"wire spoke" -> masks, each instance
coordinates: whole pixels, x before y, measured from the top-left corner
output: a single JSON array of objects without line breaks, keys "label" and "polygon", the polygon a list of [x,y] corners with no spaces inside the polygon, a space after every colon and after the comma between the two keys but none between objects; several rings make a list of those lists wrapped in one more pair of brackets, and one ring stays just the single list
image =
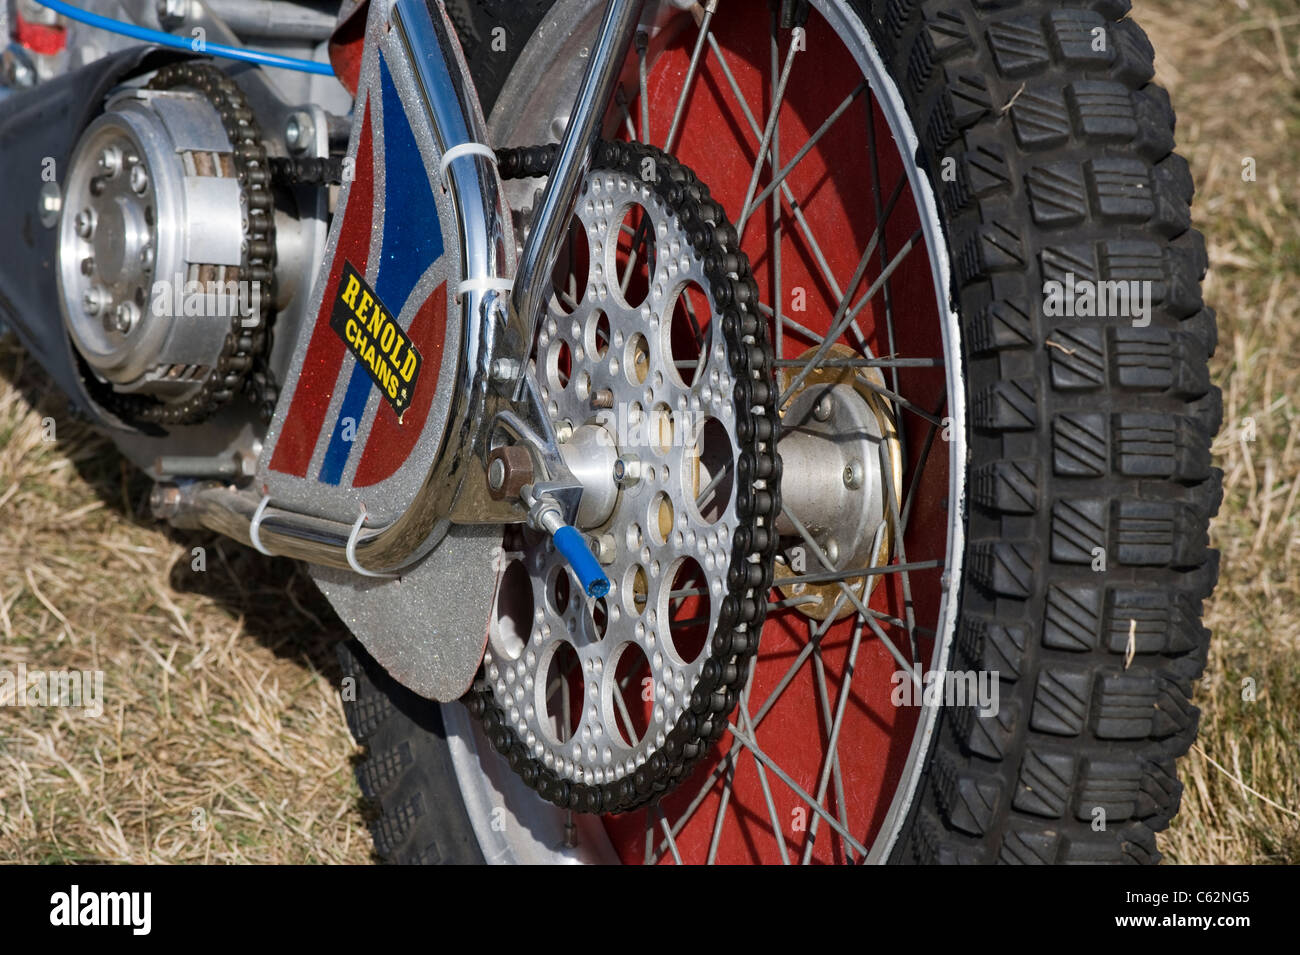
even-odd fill
[{"label": "wire spoke", "polygon": [[644,30],[638,30],[634,40],[638,59],[638,78],[641,122],[640,141],[650,143],[650,126],[647,73],[647,60],[648,38]]},{"label": "wire spoke", "polygon": [[791,329],[800,335],[815,343],[819,344],[824,340],[822,335],[802,325],[794,320],[788,315],[779,312],[779,304],[777,310],[761,301],[758,304],[759,311],[767,317],[778,321],[778,329],[782,326]]},{"label": "wire spoke", "polygon": [[[846,598],[841,594],[833,605],[829,618],[823,622],[821,630],[814,632],[809,641],[801,650],[753,718],[753,727],[757,730],[769,712],[792,682],[805,661],[810,658],[814,647],[829,629],[841,609]],[[735,763],[737,752],[734,746],[712,770],[683,812],[677,823],[673,827],[674,832],[680,832],[690,820],[718,781]],[[665,847],[661,843],[658,852],[662,853]]]},{"label": "wire spoke", "polygon": [[736,227],[738,236],[743,238],[745,226],[753,207],[752,203],[763,165],[770,159],[768,151],[784,100],[785,91],[799,46],[799,38],[797,33],[792,33],[791,40],[778,84],[774,92],[772,106],[758,146],[757,157],[753,167],[744,200],[741,205],[741,213]]},{"label": "wire spoke", "polygon": [[[898,491],[894,483],[894,473],[889,460],[889,453],[883,441],[879,447],[882,469],[887,511],[894,530],[895,544],[899,565],[907,565],[907,555],[902,532],[899,505]],[[905,628],[909,643],[912,659],[919,660],[919,654],[915,626],[915,614],[909,573],[904,571],[901,575],[901,582],[903,593]]]},{"label": "wire spoke", "polygon": [[[793,525],[823,566],[827,568],[828,579],[824,581],[817,579],[825,575],[814,574],[791,578],[791,582],[837,582],[841,590],[864,618],[870,619],[871,614],[861,599],[847,583],[844,574],[853,572],[834,571],[832,562],[807,528],[784,504],[781,511]],[[911,666],[894,644],[872,620],[873,631],[877,633],[887,650],[904,669],[910,670]],[[883,572],[900,572],[899,565],[889,565]],[[856,574],[853,576],[868,576],[865,574]],[[919,683],[920,678],[913,678]]]},{"label": "wire spoke", "polygon": [[667,823],[666,817],[662,810],[662,808],[656,805],[655,810],[658,817],[660,825],[664,832],[667,844],[675,860],[676,864],[680,866],[684,864],[678,849],[672,832]]},{"label": "wire spoke", "polygon": [[[783,297],[782,245],[784,234],[782,215],[781,197],[773,195],[771,209],[771,228],[769,245],[775,282],[774,290],[775,316],[775,355],[779,357],[783,354],[784,341],[781,308]],[[778,12],[775,4],[769,7],[770,38],[769,47],[769,81],[774,89],[777,84],[780,66],[780,46],[778,34]],[[780,166],[780,128],[778,123],[772,133],[769,164],[774,171]]]},{"label": "wire spoke", "polygon": [[[922,232],[919,228],[912,236],[852,309],[847,309],[847,297],[842,298],[832,328],[813,356],[809,359],[807,367],[799,374],[781,396],[777,407],[783,407],[806,379],[818,362],[824,359],[833,342],[838,339],[851,324],[856,327],[854,320],[863,307],[870,302],[883,283],[901,263],[922,237]],[[878,226],[859,266],[859,275],[863,272],[881,232]]]},{"label": "wire spoke", "polygon": [[697,509],[702,509],[723,479],[731,469],[733,461],[730,457],[726,462],[710,480],[703,490],[701,491],[696,500],[696,505]]},{"label": "wire spoke", "polygon": [[706,0],[703,17],[699,24],[697,39],[693,49],[689,67],[677,102],[664,148],[664,152],[672,152],[701,58],[705,48],[705,41],[711,37],[710,28],[712,19],[718,6],[719,0]]},{"label": "wire spoke", "polygon": [[904,533],[909,525],[911,509],[919,487],[919,479],[928,463],[928,458],[941,423],[936,418],[948,401],[946,394],[934,413],[935,421],[931,422],[927,435],[922,447],[922,452],[910,481],[902,513],[902,526]]},{"label": "wire spoke", "polygon": [[782,579],[777,582],[783,587],[794,583],[817,584],[848,580],[853,578],[897,573],[898,574],[944,567],[944,561],[936,559],[903,564],[903,563],[864,567],[840,571],[830,571],[807,574]]},{"label": "wire spoke", "polygon": [[[818,700],[824,722],[829,727],[833,727],[833,719],[830,708],[830,696],[823,653],[819,645],[813,652],[813,661]],[[832,736],[828,736],[828,753],[835,787],[836,805],[839,819],[846,829],[850,828],[847,816],[847,808],[837,747],[831,743]],[[805,851],[801,864],[808,864],[809,844],[806,844]],[[819,800],[824,800],[825,794],[824,790],[818,794]],[[854,632],[860,632],[860,625]]]},{"label": "wire spoke", "polygon": [[[889,357],[883,358],[848,359],[827,359],[817,364],[816,368],[940,368],[945,366],[944,360],[939,358],[906,358]],[[804,367],[807,361],[800,359],[776,359],[773,364],[777,367]]]},{"label": "wire spoke", "polygon": [[[823,278],[827,283],[837,301],[843,295],[823,252],[804,216],[801,208],[789,188],[788,183],[782,182],[781,191],[799,228],[808,244]],[[761,131],[716,39],[711,34],[708,39],[710,49],[716,57],[734,96],[755,138],[761,138]]]},{"label": "wire spoke", "polygon": [[855,851],[864,856],[868,854],[867,849],[824,808],[763,751],[754,740],[738,730],[734,723],[727,723],[734,738],[749,750],[759,762],[763,763],[818,815],[822,817]]},{"label": "wire spoke", "polygon": [[[789,865],[790,861],[780,820],[778,816],[765,768],[761,762],[756,762],[756,768],[780,854],[784,865]],[[744,706],[740,706],[737,711],[740,719],[745,724],[747,732],[754,735],[754,730],[749,713]],[[754,660],[751,660],[751,672],[752,672]]]},{"label": "wire spoke", "polygon": [[776,191],[798,164],[816,145],[819,140],[833,127],[835,123],[861,94],[869,88],[864,79],[837,107],[801,148],[797,151],[788,164],[780,168],[773,178],[753,200],[750,206],[746,206],[740,221],[744,222],[748,217],[748,213],[758,206]]},{"label": "wire spoke", "polygon": [[[819,802],[823,802],[832,772],[838,773],[838,741],[848,700],[851,695],[851,685],[862,633],[862,624],[854,628],[848,659],[845,665],[843,679],[827,746],[827,757],[822,767],[816,797]],[[808,865],[815,845],[819,817],[815,817],[810,821],[801,864]],[[840,788],[838,803],[843,808],[842,786]],[[847,822],[841,819],[847,829]]]}]

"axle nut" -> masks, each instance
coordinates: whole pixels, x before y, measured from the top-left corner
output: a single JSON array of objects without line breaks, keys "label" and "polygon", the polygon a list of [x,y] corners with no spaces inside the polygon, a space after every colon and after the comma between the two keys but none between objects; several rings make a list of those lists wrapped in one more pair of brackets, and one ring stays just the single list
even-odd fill
[{"label": "axle nut", "polygon": [[495,449],[489,455],[487,466],[489,495],[495,500],[512,499],[518,497],[523,487],[533,483],[534,473],[532,458],[526,448],[518,445],[506,445]]}]

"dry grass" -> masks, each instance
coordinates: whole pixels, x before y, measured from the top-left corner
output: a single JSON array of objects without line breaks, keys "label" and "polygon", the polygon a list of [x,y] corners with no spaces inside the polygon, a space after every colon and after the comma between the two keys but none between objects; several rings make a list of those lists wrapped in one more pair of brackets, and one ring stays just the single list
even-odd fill
[{"label": "dry grass", "polygon": [[[303,573],[289,561],[271,560],[229,542],[164,530],[144,515],[148,484],[102,440],[68,417],[62,399],[49,399],[45,376],[6,338],[0,350],[0,632],[0,670],[96,670],[104,672],[104,715],[94,719],[77,709],[0,707],[0,860],[35,862],[366,862],[371,852],[351,774],[352,742],[342,719],[332,645],[345,631]],[[206,572],[192,570],[198,546],[205,547]],[[55,422],[57,442],[45,442],[44,419]]]},{"label": "dry grass", "polygon": [[[102,669],[107,709],[99,720],[71,710],[0,707],[0,861],[365,862],[371,851],[348,761],[354,751],[339,709],[332,645],[345,631],[300,569],[218,540],[163,530],[143,516],[147,484],[123,464],[108,444],[69,419],[45,377],[6,339],[0,351],[0,668]],[[1181,766],[1187,788],[1182,813],[1161,844],[1170,862],[1300,862],[1300,557],[1300,405],[1300,99],[1300,6],[1293,0],[1138,0],[1135,14],[1157,40],[1159,77],[1172,91],[1180,116],[1179,140],[1198,181],[1197,221],[1207,235],[1213,269],[1206,292],[1220,313],[1221,341],[1213,372],[1224,390],[1225,426],[1215,446],[1225,473],[1225,502],[1212,534],[1223,553],[1221,585],[1207,612],[1216,637],[1197,701],[1204,710],[1199,747]],[[207,572],[190,569],[195,546],[206,546]],[[42,420],[55,420],[58,442],[43,442]],[[1257,182],[1241,181],[1245,157],[1256,162]],[[1242,701],[1242,680],[1254,679],[1258,699]]]},{"label": "dry grass", "polygon": [[[1182,812],[1161,842],[1169,862],[1300,862],[1300,557],[1300,445],[1300,159],[1295,152],[1300,140],[1300,5],[1293,0],[1136,0],[1135,15],[1156,40],[1158,78],[1169,88],[1179,113],[1179,144],[1192,166],[1199,192],[1194,217],[1207,236],[1211,269],[1205,295],[1219,311],[1220,344],[1211,369],[1224,394],[1224,427],[1215,444],[1217,462],[1224,470],[1224,503],[1211,537],[1223,554],[1219,589],[1207,608],[1207,623],[1215,632],[1208,668],[1195,700],[1203,710],[1199,746],[1180,767],[1186,788]],[[1243,181],[1243,160],[1254,159],[1256,182]],[[1245,680],[1254,680],[1255,702],[1242,699]]]}]

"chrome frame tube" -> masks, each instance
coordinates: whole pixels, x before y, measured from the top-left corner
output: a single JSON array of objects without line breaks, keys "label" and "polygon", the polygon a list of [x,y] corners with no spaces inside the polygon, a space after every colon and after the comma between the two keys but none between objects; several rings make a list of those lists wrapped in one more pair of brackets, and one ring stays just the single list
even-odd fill
[{"label": "chrome frame tube", "polygon": [[[511,295],[511,310],[522,322],[528,344],[534,339],[544,311],[552,273],[577,200],[578,191],[592,161],[606,110],[627,56],[644,0],[609,0],[588,60],[587,70],[530,231],[525,242]],[[525,375],[521,373],[514,392],[517,399],[523,394]]]}]

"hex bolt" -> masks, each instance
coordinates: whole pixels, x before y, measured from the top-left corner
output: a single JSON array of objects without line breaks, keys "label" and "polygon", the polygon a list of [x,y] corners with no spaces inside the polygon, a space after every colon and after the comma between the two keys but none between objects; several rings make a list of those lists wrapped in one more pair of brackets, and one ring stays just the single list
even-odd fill
[{"label": "hex bolt", "polygon": [[494,449],[489,456],[487,464],[487,482],[490,497],[495,500],[513,499],[518,497],[524,487],[534,482],[534,469],[532,457],[527,449],[518,445],[506,445]]},{"label": "hex bolt", "polygon": [[834,399],[831,393],[828,391],[820,398],[815,406],[813,414],[818,421],[825,421],[829,420],[834,410]]},{"label": "hex bolt", "polygon": [[118,305],[111,314],[111,318],[106,315],[105,322],[110,331],[115,331],[124,335],[131,331],[138,317],[137,307],[132,303],[126,302]]},{"label": "hex bolt", "polygon": [[130,186],[133,192],[138,195],[142,195],[147,191],[149,184],[149,177],[147,172],[143,165],[135,165],[131,167],[129,177]]},{"label": "hex bolt", "polygon": [[105,294],[103,289],[98,286],[93,286],[84,292],[82,302],[83,308],[88,316],[92,316],[98,315],[104,304]]},{"label": "hex bolt", "polygon": [[88,207],[77,213],[74,222],[75,228],[77,233],[81,238],[89,240],[93,237],[95,225],[95,217],[93,211]]},{"label": "hex bolt", "polygon": [[493,381],[499,383],[512,382],[518,377],[519,364],[516,360],[505,357],[499,357],[493,361],[490,370],[490,374]]},{"label": "hex bolt", "polygon": [[591,404],[594,409],[612,409],[614,404],[614,397],[612,389],[606,388],[595,390],[591,397]]},{"label": "hex bolt", "polygon": [[186,19],[189,11],[189,0],[157,0],[155,9],[160,25],[165,29],[170,29],[178,25]]},{"label": "hex bolt", "polygon": [[854,461],[844,466],[843,479],[844,484],[847,488],[856,490],[862,486],[863,478],[863,472],[861,462]]},{"label": "hex bolt", "polygon": [[616,541],[612,534],[603,534],[591,538],[592,549],[594,554],[601,564],[607,565],[612,563],[617,557],[618,549]]},{"label": "hex bolt", "polygon": [[613,466],[613,476],[616,483],[625,487],[635,485],[641,478],[641,463],[637,458],[630,456],[617,458]]},{"label": "hex bolt", "polygon": [[27,88],[35,85],[37,77],[31,66],[14,58],[10,65],[10,74],[13,86],[19,88]]},{"label": "hex bolt", "polygon": [[310,148],[315,133],[313,120],[310,114],[304,111],[294,111],[287,119],[284,132],[286,145],[292,152],[304,152]]},{"label": "hex bolt", "polygon": [[102,150],[98,159],[98,167],[105,176],[111,178],[117,175],[122,165],[122,153],[118,147],[110,145]]},{"label": "hex bolt", "polygon": [[156,519],[167,519],[173,516],[178,512],[182,498],[179,488],[174,485],[167,485],[155,484],[150,494],[149,503],[151,512]]}]

